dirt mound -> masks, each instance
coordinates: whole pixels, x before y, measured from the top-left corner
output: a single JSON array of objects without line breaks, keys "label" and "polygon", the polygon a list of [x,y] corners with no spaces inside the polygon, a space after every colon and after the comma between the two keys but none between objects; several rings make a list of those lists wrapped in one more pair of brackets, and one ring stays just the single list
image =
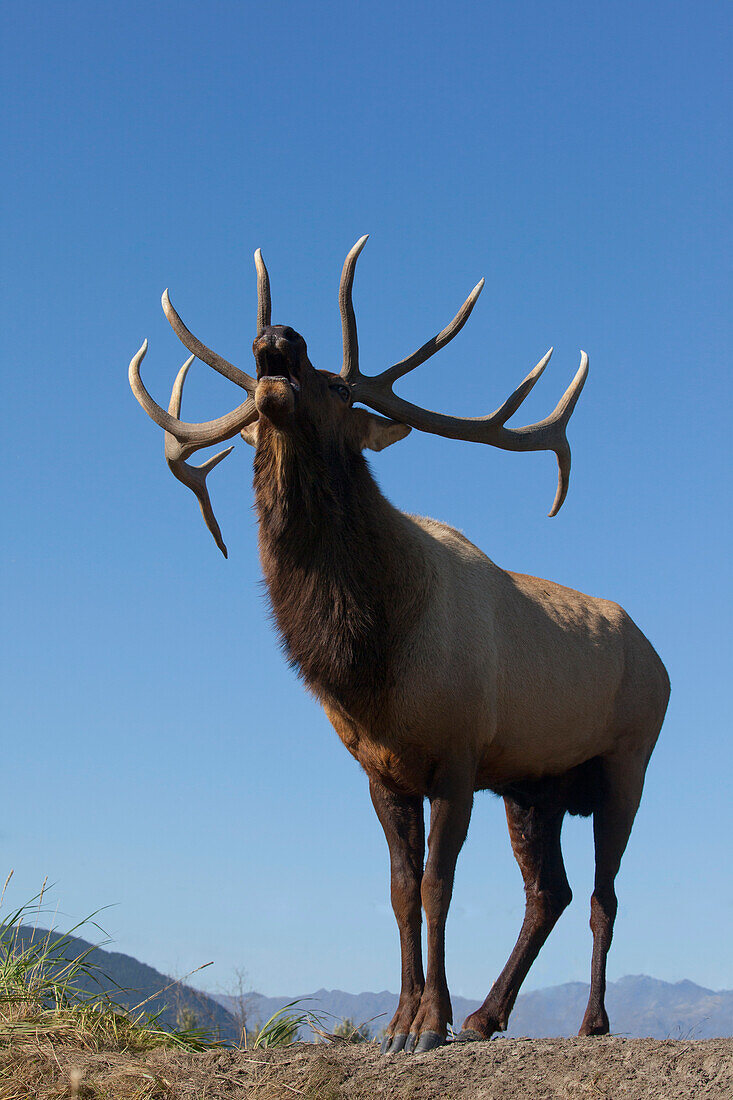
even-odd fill
[{"label": "dirt mound", "polygon": [[143,1056],[103,1054],[65,1047],[5,1051],[0,1061],[0,1097],[4,1100],[35,1100],[101,1097],[118,1100],[292,1100],[298,1096],[313,1100],[502,1100],[619,1100],[704,1100],[729,1100],[733,1093],[733,1039],[682,1040],[614,1039],[500,1039],[487,1043],[447,1046],[425,1055],[380,1057],[375,1044],[331,1045],[300,1044],[274,1051],[217,1051],[194,1055],[162,1050]]}]

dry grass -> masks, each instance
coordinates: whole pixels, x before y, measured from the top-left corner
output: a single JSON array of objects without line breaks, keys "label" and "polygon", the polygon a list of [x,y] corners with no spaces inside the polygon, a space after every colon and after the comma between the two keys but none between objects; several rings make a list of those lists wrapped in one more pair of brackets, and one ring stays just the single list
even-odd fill
[{"label": "dry grass", "polygon": [[[238,1081],[228,1081],[216,1059],[231,1055],[213,1035],[200,1027],[163,1028],[158,1017],[145,1011],[146,1000],[133,1009],[123,1008],[105,992],[111,983],[93,961],[92,948],[75,955],[73,934],[81,924],[64,933],[37,930],[45,893],[45,884],[38,896],[0,921],[0,1100],[174,1100],[231,1094]],[[247,1089],[265,1097],[271,1070],[262,1058],[269,1052],[291,1044],[299,1028],[310,1020],[309,1014],[289,1011],[299,1002],[291,1002],[249,1036],[249,1050],[241,1051],[242,1067],[249,1069]],[[321,1073],[313,1087],[304,1090],[283,1083],[279,1094],[323,1096],[327,1100],[336,1095]],[[193,1061],[195,1053],[203,1056],[203,1062]],[[99,991],[95,996],[87,991],[96,986]]]},{"label": "dry grass", "polygon": [[[114,1002],[104,988],[110,984],[90,958],[93,947],[76,956],[71,949],[77,925],[67,933],[36,932],[45,894],[45,883],[38,896],[0,921],[0,1100],[73,1097],[79,1100],[110,1096],[144,1100],[171,1095],[168,1082],[136,1061],[136,1056],[163,1048],[197,1052],[219,1045],[208,1032],[199,1028],[168,1030],[159,1025],[158,1016],[146,1013],[144,1001],[131,1011]],[[88,1074],[96,1059],[106,1076],[116,1075],[121,1081],[109,1084],[100,1078],[100,1084],[87,1083]],[[95,996],[87,991],[97,983],[99,991]],[[1,906],[12,871],[0,896]]]},{"label": "dry grass", "polygon": [[145,1052],[89,1051],[73,1044],[42,1039],[21,1041],[0,1052],[0,1100],[295,1100],[485,1100],[574,1100],[585,1096],[598,1100],[688,1100],[692,1096],[713,1100],[728,1100],[733,1093],[733,1040],[505,1040],[459,1047],[451,1045],[425,1055],[380,1058],[376,1043],[296,1044],[290,1047],[249,1051],[232,1049],[198,1052],[160,1048]]},{"label": "dry grass", "polygon": [[40,1039],[35,1041],[26,1040],[0,1053],[0,1100],[174,1100],[178,1094],[164,1074],[134,1054],[114,1053],[95,1054],[77,1046]]}]

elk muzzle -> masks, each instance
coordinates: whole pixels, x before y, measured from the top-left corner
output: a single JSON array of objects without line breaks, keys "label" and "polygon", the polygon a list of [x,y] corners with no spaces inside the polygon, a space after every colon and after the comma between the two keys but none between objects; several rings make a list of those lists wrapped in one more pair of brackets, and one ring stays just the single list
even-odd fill
[{"label": "elk muzzle", "polygon": [[284,427],[293,415],[300,390],[300,374],[305,354],[305,343],[300,336],[287,326],[267,326],[253,342],[253,351],[257,366],[257,387],[255,393],[255,403],[259,413],[273,422],[276,427]]}]

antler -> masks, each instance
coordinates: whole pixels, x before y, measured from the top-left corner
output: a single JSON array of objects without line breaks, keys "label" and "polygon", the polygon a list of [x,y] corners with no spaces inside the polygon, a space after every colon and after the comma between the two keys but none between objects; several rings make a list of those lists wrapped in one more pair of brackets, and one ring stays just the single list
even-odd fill
[{"label": "antler", "polygon": [[395,395],[392,389],[393,383],[421,364],[447,344],[461,329],[468,319],[484,285],[484,278],[478,283],[448,326],[411,355],[376,376],[365,376],[360,372],[356,323],[352,302],[352,288],[356,262],[367,240],[365,235],[356,243],[347,256],[342,273],[339,297],[342,320],[344,354],[341,375],[351,386],[354,400],[368,405],[383,414],[419,430],[451,438],[484,443],[503,449],[516,451],[551,450],[556,454],[559,468],[557,489],[550,516],[557,514],[567,494],[571,461],[570,449],[565,430],[586,379],[588,371],[588,356],[582,351],[580,366],[572,382],[551,415],[537,423],[518,428],[505,428],[506,421],[515,413],[545,369],[552,353],[552,348],[499,408],[488,416],[472,418],[455,417],[421,408]]},{"label": "antler", "polygon": [[[206,476],[234,449],[232,445],[207,460],[199,466],[191,466],[184,461],[182,456],[185,451],[191,452],[191,446],[185,447],[174,435],[166,431],[165,436],[164,454],[169,468],[176,478],[193,491],[198,500],[203,518],[215,541],[225,558],[229,555],[214,514],[206,484]],[[189,369],[195,358],[193,354],[181,367],[174,383],[168,409],[169,414],[178,418],[180,413],[183,386]]]},{"label": "antler", "polygon": [[261,249],[259,248],[254,252],[254,257],[257,275],[258,304],[257,321],[257,328],[258,334],[266,327],[271,324],[271,305],[269,275],[262,256]]},{"label": "antler", "polygon": [[[147,339],[130,362],[129,379],[134,395],[145,411],[165,432],[165,458],[170,469],[176,478],[193,491],[198,500],[204,520],[222,553],[227,558],[227,550],[214,514],[206,484],[206,477],[234,448],[229,447],[197,466],[187,464],[185,459],[201,448],[221,442],[232,437],[257,418],[254,396],[256,380],[210,349],[189,331],[170,301],[168,289],[162,294],[162,307],[174,331],[184,345],[192,354],[179,371],[173,387],[167,412],[158,405],[147,391],[140,377],[140,366],[147,350]],[[179,420],[184,382],[194,358],[198,358],[228,379],[247,391],[248,399],[222,418],[202,423],[189,423]],[[258,332],[270,325],[271,309],[269,277],[260,249],[256,249],[255,260],[257,273],[258,307],[257,318]]]},{"label": "antler", "polygon": [[[140,377],[140,366],[147,350],[147,339],[130,362],[129,379],[134,395],[147,413],[165,432],[165,458],[170,469],[176,478],[193,491],[198,500],[205,523],[225,557],[227,553],[219,525],[214,515],[206,483],[207,474],[232,451],[231,446],[198,466],[188,465],[185,460],[197,450],[229,439],[258,417],[254,401],[255,380],[204,345],[188,330],[175,310],[166,289],[162,297],[162,305],[168,319],[182,343],[193,353],[179,371],[173,387],[167,412],[159,406],[149,394]],[[229,413],[215,420],[201,423],[187,423],[179,419],[183,387],[188,370],[196,357],[247,391],[248,399]],[[264,295],[260,294],[260,314],[263,310]]]}]

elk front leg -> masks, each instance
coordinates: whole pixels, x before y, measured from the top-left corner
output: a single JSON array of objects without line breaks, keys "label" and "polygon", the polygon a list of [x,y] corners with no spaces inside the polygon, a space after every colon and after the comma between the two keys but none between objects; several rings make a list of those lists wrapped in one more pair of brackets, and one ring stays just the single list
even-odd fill
[{"label": "elk front leg", "polygon": [[423,801],[420,796],[400,796],[388,790],[375,779],[370,779],[370,793],[375,810],[384,830],[390,852],[391,874],[391,899],[400,934],[401,958],[401,992],[397,1010],[388,1027],[381,1049],[381,1053],[395,1053],[403,1050],[412,1021],[418,1009],[424,987],[421,941],[422,912],[420,891],[423,868],[425,839],[424,834]]},{"label": "elk front leg", "polygon": [[424,991],[405,1046],[406,1053],[427,1051],[445,1042],[448,1023],[452,1023],[452,1010],[445,972],[445,926],[451,898],[457,858],[466,836],[473,803],[473,781],[463,776],[453,776],[440,784],[439,791],[431,797],[431,821],[428,841],[429,853],[422,879],[421,894],[427,922],[427,971]]}]

